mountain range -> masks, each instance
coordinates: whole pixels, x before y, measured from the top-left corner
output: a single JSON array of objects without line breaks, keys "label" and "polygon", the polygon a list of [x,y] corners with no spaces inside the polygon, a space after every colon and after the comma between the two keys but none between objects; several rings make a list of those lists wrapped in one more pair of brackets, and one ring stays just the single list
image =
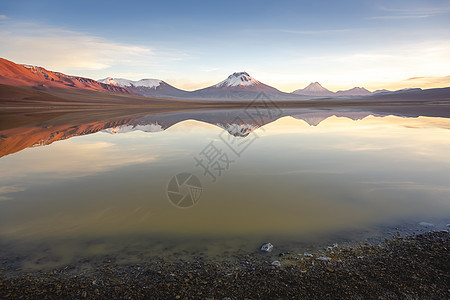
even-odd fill
[{"label": "mountain range", "polygon": [[156,79],[142,79],[137,81],[121,78],[109,78],[97,80],[102,83],[125,88],[135,93],[148,97],[158,97],[192,99],[252,99],[262,92],[268,94],[272,97],[278,98],[282,97],[287,98],[296,98],[294,95],[282,92],[274,88],[255,79],[245,72],[237,72],[230,75],[224,80],[214,85],[204,88],[192,91],[186,91],[176,88],[162,80]]},{"label": "mountain range", "polygon": [[137,94],[148,97],[158,97],[177,98],[181,98],[187,96],[188,92],[174,87],[171,85],[161,80],[155,79],[142,79],[137,81],[133,81],[128,79],[120,78],[114,78],[108,77],[108,78],[97,80],[101,83],[119,87],[125,88]]},{"label": "mountain range", "polygon": [[[110,77],[98,80],[83,77],[67,75],[62,73],[48,70],[42,67],[18,64],[0,57],[0,84],[18,87],[30,88],[47,92],[51,91],[53,95],[60,97],[65,96],[70,90],[72,94],[82,91],[100,92],[118,96],[131,96],[140,101],[146,101],[145,97],[165,99],[199,100],[253,100],[263,91],[271,100],[294,101],[327,98],[340,98],[371,97],[376,100],[385,95],[401,97],[404,93],[411,97],[413,91],[421,96],[421,89],[410,89],[397,91],[379,90],[372,92],[362,87],[355,87],[351,89],[334,92],[327,89],[317,82],[313,82],[306,87],[290,93],[283,92],[273,87],[259,81],[252,77],[246,72],[236,72],[230,75],[224,80],[212,86],[192,91],[181,90],[164,81],[157,79],[142,79],[137,81],[121,78],[114,78]],[[444,95],[447,91],[427,93]],[[135,96],[144,96],[139,99]],[[95,95],[91,98],[99,97]]]},{"label": "mountain range", "polygon": [[374,95],[380,93],[389,93],[392,92],[384,89],[372,92],[368,90],[363,87],[355,87],[351,89],[347,90],[340,90],[336,92],[333,92],[327,89],[317,82],[313,82],[303,89],[299,89],[292,92],[294,94],[307,96],[326,97],[330,97],[353,96],[365,96]]},{"label": "mountain range", "polygon": [[[107,78],[98,80],[99,82],[112,85],[126,88],[136,93],[149,97],[185,98],[186,99],[204,99],[202,98],[217,99],[223,98],[230,99],[245,99],[254,98],[258,93],[263,92],[272,98],[279,99],[300,99],[295,95],[304,96],[324,97],[355,96],[365,96],[374,94],[382,91],[371,92],[364,88],[357,87],[347,90],[341,90],[335,93],[325,88],[317,82],[309,84],[306,88],[297,90],[291,93],[286,93],[259,81],[252,77],[246,72],[235,72],[222,81],[212,86],[193,91],[185,91],[178,89],[163,81],[158,79],[142,79],[138,81],[134,81],[122,78]],[[389,92],[386,89],[382,92]]]}]

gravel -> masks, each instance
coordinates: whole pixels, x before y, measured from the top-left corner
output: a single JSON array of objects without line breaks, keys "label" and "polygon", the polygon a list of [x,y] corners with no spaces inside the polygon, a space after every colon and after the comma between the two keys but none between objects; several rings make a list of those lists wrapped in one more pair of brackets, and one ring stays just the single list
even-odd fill
[{"label": "gravel", "polygon": [[[449,255],[450,237],[447,231],[436,231],[407,237],[397,237],[377,246],[366,244],[350,248],[335,248],[326,255],[331,259],[321,261],[302,254],[287,254],[278,258],[281,266],[273,266],[270,254],[265,255],[250,255],[242,258],[242,262],[226,262],[214,263],[202,261],[187,261],[167,262],[160,260],[145,264],[117,265],[113,263],[107,263],[88,271],[82,271],[76,266],[69,266],[49,272],[41,272],[29,273],[0,271],[0,299],[180,299],[241,299],[290,298],[321,299],[328,298],[375,299],[450,299],[450,259]],[[321,253],[313,253],[314,257],[321,257]]]}]

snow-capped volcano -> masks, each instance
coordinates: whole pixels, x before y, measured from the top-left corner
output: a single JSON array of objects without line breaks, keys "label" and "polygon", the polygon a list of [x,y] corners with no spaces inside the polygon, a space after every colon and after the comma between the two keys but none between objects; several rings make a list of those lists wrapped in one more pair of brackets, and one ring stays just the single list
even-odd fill
[{"label": "snow-capped volcano", "polygon": [[260,84],[260,82],[255,79],[245,72],[236,72],[232,74],[227,78],[227,79],[215,85],[215,87],[228,87],[247,86],[251,86]]},{"label": "snow-capped volcano", "polygon": [[178,89],[172,86],[161,80],[157,79],[143,79],[136,81],[131,80],[122,78],[118,78],[106,77],[108,78],[98,80],[99,82],[111,85],[113,86],[124,87],[135,92],[148,97],[159,97],[174,98],[185,97],[188,92]]},{"label": "snow-capped volcano", "polygon": [[226,79],[212,86],[191,92],[190,93],[190,98],[206,99],[204,98],[213,99],[240,99],[253,100],[259,93],[264,92],[268,96],[274,99],[279,99],[283,97],[288,97],[293,96],[282,92],[273,87],[272,87],[261,82],[252,77],[246,72],[235,72],[227,77]]},{"label": "snow-capped volcano", "polygon": [[227,90],[255,90],[274,91],[281,92],[276,89],[261,82],[252,77],[246,72],[235,72],[227,77],[226,79],[214,85],[197,91],[224,89]]},{"label": "snow-capped volcano", "polygon": [[313,82],[303,89],[299,89],[291,93],[299,95],[318,96],[331,96],[335,94],[331,91],[323,87],[320,83],[316,82]]}]

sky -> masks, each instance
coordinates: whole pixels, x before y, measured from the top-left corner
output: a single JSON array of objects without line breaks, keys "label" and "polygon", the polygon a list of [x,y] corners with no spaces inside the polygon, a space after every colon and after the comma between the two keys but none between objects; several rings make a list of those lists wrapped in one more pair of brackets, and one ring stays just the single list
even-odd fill
[{"label": "sky", "polygon": [[153,78],[161,79],[179,88],[190,90],[201,88],[220,82],[233,72],[245,71],[258,80],[289,93],[316,81],[332,91],[360,86],[373,90],[385,88],[396,89],[416,87],[427,88],[450,86],[450,0],[406,1],[387,0],[295,1],[233,1],[172,1],[144,1],[2,0],[0,4],[0,56],[15,62],[42,66],[50,70],[97,79],[111,77],[132,79]]}]

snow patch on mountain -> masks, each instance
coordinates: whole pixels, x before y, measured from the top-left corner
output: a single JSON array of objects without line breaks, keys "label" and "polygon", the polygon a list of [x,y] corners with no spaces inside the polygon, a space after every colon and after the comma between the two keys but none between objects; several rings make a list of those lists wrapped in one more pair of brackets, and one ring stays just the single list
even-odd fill
[{"label": "snow patch on mountain", "polygon": [[109,77],[101,80],[97,80],[102,83],[111,85],[115,86],[119,86],[119,85],[113,78]]},{"label": "snow patch on mountain", "polygon": [[217,87],[227,87],[246,86],[251,86],[260,84],[260,82],[250,76],[248,73],[244,72],[236,72],[229,76],[228,78],[214,86]]},{"label": "snow patch on mountain", "polygon": [[154,79],[143,79],[136,81],[134,81],[122,78],[113,78],[109,77],[107,78],[98,80],[99,82],[112,85],[123,87],[143,87],[152,88],[156,89],[161,84],[162,80]]}]

